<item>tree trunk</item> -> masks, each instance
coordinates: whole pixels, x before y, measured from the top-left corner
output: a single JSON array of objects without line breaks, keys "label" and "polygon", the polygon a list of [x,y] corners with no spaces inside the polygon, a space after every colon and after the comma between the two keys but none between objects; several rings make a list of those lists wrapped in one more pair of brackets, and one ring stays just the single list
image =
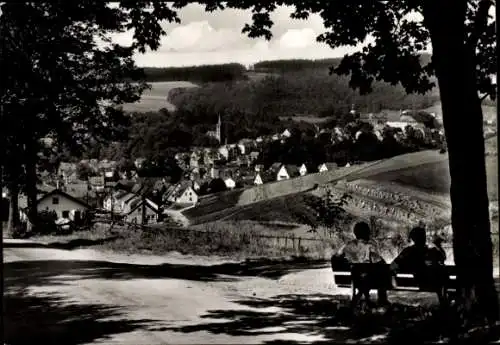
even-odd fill
[{"label": "tree trunk", "polygon": [[493,322],[499,319],[498,300],[493,277],[493,257],[489,215],[489,207],[485,160],[485,148],[483,130],[483,117],[481,105],[476,86],[474,53],[465,42],[464,24],[466,12],[466,1],[448,0],[427,0],[424,5],[425,24],[430,33],[433,50],[433,61],[440,91],[442,105],[443,121],[449,156],[449,166],[451,181],[450,195],[452,206],[453,249],[459,287],[459,305],[464,312],[465,321],[480,318]]},{"label": "tree trunk", "polygon": [[9,187],[9,212],[8,229],[8,233],[11,235],[17,231],[20,227],[19,204],[18,200],[19,194],[19,188],[16,184]]},{"label": "tree trunk", "polygon": [[[36,159],[37,158],[33,158],[32,150],[28,149],[26,155],[26,163],[25,167],[26,171],[26,189],[28,212],[28,218],[35,228],[36,227],[38,214],[37,211],[37,176]],[[36,157],[36,151],[34,156]]]}]

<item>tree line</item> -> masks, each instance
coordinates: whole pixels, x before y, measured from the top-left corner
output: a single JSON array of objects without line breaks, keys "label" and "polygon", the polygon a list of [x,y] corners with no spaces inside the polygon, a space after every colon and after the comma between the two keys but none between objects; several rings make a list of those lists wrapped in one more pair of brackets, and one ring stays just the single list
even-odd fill
[{"label": "tree line", "polygon": [[[401,86],[394,86],[381,82],[376,83],[373,87],[373,92],[363,96],[349,87],[349,77],[339,76],[330,76],[325,62],[325,66],[299,70],[291,68],[287,72],[280,74],[272,74],[260,79],[250,79],[244,82],[226,83],[209,83],[199,88],[179,89],[172,90],[169,95],[170,101],[177,107],[193,108],[198,106],[217,109],[229,108],[252,113],[274,114],[278,116],[292,117],[298,115],[305,116],[328,117],[349,111],[353,105],[357,111],[377,113],[385,109],[401,110],[408,109],[424,109],[433,105],[439,98],[436,90],[422,95],[407,95]],[[317,66],[313,61],[311,66]]]},{"label": "tree line", "polygon": [[211,82],[223,82],[241,80],[247,79],[247,71],[244,65],[236,63],[228,63],[230,64],[207,65],[180,67],[170,67],[164,68],[146,67],[144,68],[145,80],[149,82],[178,81],[187,81],[204,83]]}]

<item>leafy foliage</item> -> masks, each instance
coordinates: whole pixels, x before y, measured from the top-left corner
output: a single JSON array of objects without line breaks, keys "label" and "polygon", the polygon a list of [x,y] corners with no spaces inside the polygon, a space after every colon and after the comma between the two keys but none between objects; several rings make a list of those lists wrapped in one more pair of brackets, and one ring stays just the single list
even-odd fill
[{"label": "leafy foliage", "polygon": [[289,206],[290,212],[292,216],[302,223],[310,226],[312,232],[316,232],[319,227],[329,228],[332,231],[336,231],[350,217],[344,208],[347,204],[350,197],[348,194],[344,194],[339,197],[334,195],[333,191],[327,187],[324,193],[321,197],[311,194],[305,194],[303,197],[302,203]]},{"label": "leafy foliage", "polygon": [[[348,77],[329,76],[327,64],[329,60],[324,61],[300,60],[296,66],[294,60],[286,61],[271,61],[264,64],[267,77],[231,83],[210,83],[199,88],[181,89],[175,89],[170,92],[169,99],[176,107],[192,109],[205,108],[220,111],[228,108],[251,114],[256,117],[267,116],[273,116],[292,117],[297,115],[331,117],[337,117],[348,112],[353,104],[359,112],[378,112],[385,109],[406,109],[410,108],[423,109],[433,105],[439,98],[436,92],[423,95],[407,96],[404,89],[399,86],[394,86],[381,82],[374,84],[372,93],[368,95],[361,95],[350,88]],[[302,65],[309,66],[303,69]]]}]

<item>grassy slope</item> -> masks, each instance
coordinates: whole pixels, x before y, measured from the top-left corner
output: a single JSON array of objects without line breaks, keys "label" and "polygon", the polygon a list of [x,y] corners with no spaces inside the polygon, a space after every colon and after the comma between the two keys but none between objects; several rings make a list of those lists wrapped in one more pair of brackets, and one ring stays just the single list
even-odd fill
[{"label": "grassy slope", "polygon": [[[415,192],[413,197],[425,202],[432,198],[431,194],[449,194],[449,183],[448,160],[446,154],[440,154],[436,151],[423,151],[415,153],[394,157],[348,175],[345,180],[351,181],[362,179],[383,183],[390,189],[398,189],[398,184],[410,192],[413,188]],[[196,208],[191,210],[191,219],[196,219],[196,223],[212,222],[219,220],[235,220],[270,221],[297,222],[297,219],[290,215],[290,203],[301,203],[301,199],[304,193],[292,193],[288,195],[242,206],[233,207],[223,210],[220,206],[215,213],[207,212],[208,208],[203,209],[202,215]],[[491,201],[498,199],[497,190],[498,181],[497,160],[496,155],[486,156],[487,163],[489,196]],[[487,146],[494,145],[495,138],[487,140]]]},{"label": "grassy slope", "polygon": [[[406,167],[392,171],[376,173],[366,177],[375,181],[394,182],[406,186],[410,186],[414,188],[430,192],[435,192],[445,194],[449,193],[450,182],[447,155],[443,155],[446,159],[432,163],[427,163],[412,167]],[[486,156],[487,175],[488,183],[488,194],[491,202],[498,200],[498,163],[497,154]],[[491,150],[495,150],[497,140],[494,136],[486,141],[486,147]]]},{"label": "grassy slope", "polygon": [[174,105],[168,101],[168,96],[171,90],[178,88],[189,88],[196,87],[199,85],[186,81],[168,81],[164,82],[151,82],[151,89],[144,92],[139,102],[126,104],[123,107],[124,110],[131,112],[140,112],[157,111],[162,108],[166,108],[170,111],[175,111],[175,105]]}]

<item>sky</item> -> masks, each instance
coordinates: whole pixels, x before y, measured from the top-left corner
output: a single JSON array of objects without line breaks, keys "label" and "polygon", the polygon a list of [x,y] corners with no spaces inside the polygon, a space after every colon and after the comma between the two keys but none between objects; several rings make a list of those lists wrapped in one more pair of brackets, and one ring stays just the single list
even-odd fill
[{"label": "sky", "polygon": [[[290,18],[293,7],[280,6],[270,15],[274,24],[272,29],[273,37],[269,42],[262,38],[252,39],[240,32],[246,23],[251,23],[251,11],[229,9],[208,13],[204,11],[204,6],[193,2],[177,12],[182,23],[162,23],[167,35],[162,38],[160,48],[156,51],[149,51],[144,54],[137,53],[135,57],[137,65],[144,67],[168,67],[237,62],[248,66],[261,60],[292,59],[315,59],[340,57],[360,49],[361,45],[354,47],[340,47],[334,50],[325,44],[316,42],[316,37],[326,31],[321,18],[318,14],[311,15],[307,20],[295,20]],[[132,41],[132,32],[112,35],[115,42],[127,45]],[[416,12],[408,16],[413,20],[420,21],[423,17]],[[495,7],[490,7],[490,15],[495,16]],[[430,44],[426,51],[432,53]]]},{"label": "sky", "polygon": [[[162,40],[160,48],[156,51],[150,51],[144,54],[136,54],[135,59],[137,64],[142,67],[155,67],[184,66],[236,62],[249,65],[259,61],[267,60],[301,58],[306,59],[317,59],[343,56],[360,48],[348,47],[332,49],[325,44],[316,42],[316,37],[325,31],[321,18],[317,15],[313,15],[307,20],[294,20],[289,17],[294,8],[289,7],[280,7],[271,15],[274,25],[272,29],[273,37],[269,42],[263,38],[252,39],[241,33],[245,23],[251,23],[251,12],[231,9],[209,13],[205,12],[203,6],[193,3],[180,10],[178,14],[181,20],[181,24],[164,23],[163,26],[167,34]],[[112,36],[117,43],[128,44],[131,40],[131,32]]]}]

